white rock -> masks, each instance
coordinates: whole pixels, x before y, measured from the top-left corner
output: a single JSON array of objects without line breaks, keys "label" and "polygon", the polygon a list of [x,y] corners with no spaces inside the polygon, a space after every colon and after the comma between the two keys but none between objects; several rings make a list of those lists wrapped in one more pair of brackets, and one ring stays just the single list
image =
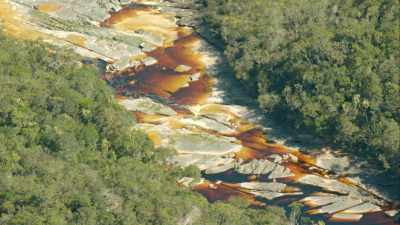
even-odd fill
[{"label": "white rock", "polygon": [[391,217],[393,217],[397,215],[398,212],[399,214],[399,210],[388,210],[390,211],[385,211],[385,214]]},{"label": "white rock", "polygon": [[176,67],[175,70],[177,72],[181,73],[190,71],[192,68],[192,67],[185,65],[180,65]]},{"label": "white rock", "polygon": [[166,161],[170,162],[170,163],[178,165],[182,167],[187,167],[191,165],[195,165],[196,163],[196,162],[204,160],[211,160],[215,157],[212,156],[202,155],[195,154],[197,155],[189,154],[181,154],[173,156]]},{"label": "white rock", "polygon": [[275,192],[281,192],[286,188],[286,184],[282,183],[274,182],[269,183],[263,182],[245,182],[243,183],[239,183],[240,187],[252,190],[268,191]]},{"label": "white rock", "polygon": [[354,198],[346,196],[341,197],[339,196],[338,196],[333,203],[322,207],[318,209],[312,211],[312,212],[317,214],[321,213],[326,213],[330,214],[334,213],[353,207],[362,203],[362,200],[358,199],[359,198]]},{"label": "white rock", "polygon": [[226,157],[220,157],[212,155],[192,154],[179,154],[175,156],[173,156],[166,161],[170,162],[170,163],[178,165],[182,167],[186,167],[192,165],[197,167],[201,170],[206,170],[206,173],[211,174],[213,174],[223,172],[230,169],[234,167],[235,163],[235,159]]},{"label": "white rock", "polygon": [[223,134],[228,133],[233,133],[235,130],[226,125],[222,123],[220,123],[214,120],[203,117],[189,117],[187,118],[182,119],[179,121],[183,123],[186,125],[197,126],[204,129],[213,130]]},{"label": "white rock", "polygon": [[177,115],[177,113],[171,108],[165,105],[155,102],[151,99],[146,97],[142,98],[134,99],[126,99],[119,101],[119,104],[129,111],[138,111],[153,115],[158,114],[162,115],[173,116]]},{"label": "white rock", "polygon": [[240,151],[243,147],[239,144],[233,143],[237,140],[234,138],[222,136],[215,136],[210,134],[202,133],[180,133],[182,134],[172,135],[173,146],[176,151],[181,154],[186,153],[195,154],[218,155],[224,155]]},{"label": "white rock", "polygon": [[273,179],[289,177],[294,176],[294,175],[290,170],[290,169],[283,166],[277,164],[275,168],[273,170],[268,177],[269,179]]},{"label": "white rock", "polygon": [[224,162],[224,164],[220,165],[219,166],[210,168],[205,170],[205,173],[208,174],[215,174],[225,172],[229,170],[234,168],[235,166],[235,161],[234,159],[230,159],[229,161]]},{"label": "white rock", "polygon": [[286,196],[300,195],[304,194],[302,192],[286,193],[273,192],[267,191],[251,191],[250,193],[255,195],[256,196],[268,199],[269,200],[271,200],[279,197]]},{"label": "white rock", "polygon": [[155,58],[151,57],[146,57],[146,58],[142,60],[142,63],[146,66],[150,66],[156,64],[158,62]]},{"label": "white rock", "polygon": [[230,158],[218,157],[214,156],[214,157],[207,159],[200,160],[194,163],[193,165],[197,166],[200,170],[204,170],[208,171],[209,174],[216,173],[224,172],[227,170],[228,170],[234,166],[234,159]]},{"label": "white rock", "polygon": [[322,154],[316,156],[316,165],[317,165],[322,168],[329,170],[338,172],[343,171],[350,166],[350,159],[347,157],[339,157],[335,156],[332,152],[325,150],[324,150]]},{"label": "white rock", "polygon": [[348,209],[342,212],[344,213],[357,214],[361,214],[368,213],[377,212],[381,211],[381,208],[378,206],[368,202],[362,204]]},{"label": "white rock", "polygon": [[273,170],[276,166],[276,164],[268,160],[258,160],[256,159],[244,164],[240,165],[239,164],[235,170],[239,173],[244,174],[254,174],[258,175],[263,174],[267,174]]},{"label": "white rock", "polygon": [[272,161],[275,163],[281,163],[284,158],[281,156],[277,154],[274,154],[269,157],[274,160]]},{"label": "white rock", "polygon": [[355,188],[349,185],[343,183],[339,181],[332,179],[324,178],[316,175],[308,174],[297,180],[300,183],[306,184],[314,186],[320,187],[326,190],[336,192],[343,194],[347,194],[351,193],[353,194],[357,194],[357,192]]},{"label": "white rock", "polygon": [[337,197],[339,196],[335,195],[324,195],[322,196],[310,196],[303,199],[300,201],[302,202],[309,206],[314,207],[316,207],[326,205],[335,202]]},{"label": "white rock", "polygon": [[251,191],[250,193],[256,196],[264,198],[270,200],[280,197],[284,196],[286,194],[282,193],[273,192],[265,191]]},{"label": "white rock", "polygon": [[364,216],[361,214],[352,214],[343,213],[339,213],[332,215],[330,218],[330,220],[335,221],[341,222],[339,221],[346,222],[355,222],[361,220],[361,218]]}]

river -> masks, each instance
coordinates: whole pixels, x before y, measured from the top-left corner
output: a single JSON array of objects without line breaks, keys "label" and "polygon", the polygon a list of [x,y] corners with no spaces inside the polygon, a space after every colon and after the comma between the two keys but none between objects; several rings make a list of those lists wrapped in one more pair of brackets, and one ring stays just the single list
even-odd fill
[{"label": "river", "polygon": [[[108,70],[103,77],[116,91],[116,97],[121,105],[131,112],[139,123],[137,127],[144,130],[157,147],[174,148],[178,154],[167,161],[175,166],[198,166],[202,171],[203,179],[198,183],[187,177],[177,181],[178,185],[186,186],[202,194],[211,202],[227,200],[234,196],[240,196],[248,200],[256,207],[275,205],[286,207],[295,201],[305,205],[306,214],[314,218],[323,220],[328,224],[395,225],[393,217],[397,210],[392,202],[377,192],[370,189],[359,180],[341,174],[346,168],[338,168],[349,161],[328,151],[307,154],[298,147],[285,144],[285,139],[268,138],[268,134],[274,132],[265,126],[263,114],[255,108],[255,100],[248,96],[241,86],[233,80],[234,75],[227,69],[223,58],[218,52],[190,27],[177,25],[177,14],[188,9],[170,7],[166,10],[157,6],[161,1],[142,1],[115,11],[96,26],[103,31],[114,30],[120,35],[147,36],[146,42],[139,43],[141,52],[132,56],[128,53],[130,65],[119,69],[114,66],[116,58],[128,48],[116,49],[121,45],[111,45],[106,49],[101,49],[110,42],[93,40],[83,31],[73,33],[31,28],[21,24],[6,1],[0,0],[0,10],[10,11],[9,15],[2,14],[6,31],[26,38],[30,35],[53,40],[61,40],[77,49],[77,52],[106,62]],[[52,16],[63,10],[61,5],[45,3],[34,8]]]},{"label": "river", "polygon": [[[228,137],[233,138],[232,142],[239,143],[241,148],[237,150],[227,151],[226,154],[233,153],[232,158],[245,163],[255,160],[269,160],[282,157],[278,164],[291,171],[289,175],[279,175],[271,182],[285,184],[285,189],[279,190],[280,194],[272,197],[264,197],[262,190],[255,191],[247,184],[260,184],[272,181],[263,173],[254,173],[242,174],[236,170],[229,167],[226,171],[211,173],[203,173],[205,180],[201,183],[192,186],[193,190],[200,192],[210,201],[226,200],[233,196],[242,196],[258,206],[273,204],[284,206],[296,201],[302,201],[307,207],[308,213],[315,218],[322,219],[328,224],[396,224],[393,219],[385,215],[384,211],[393,209],[390,203],[362,188],[361,184],[323,168],[317,162],[316,157],[304,154],[297,149],[269,141],[264,131],[263,127],[247,120],[245,115],[250,114],[248,109],[242,105],[228,105],[224,100],[223,93],[234,92],[245,95],[239,86],[231,86],[231,89],[220,89],[222,85],[218,85],[221,81],[220,76],[234,76],[230,74],[223,74],[217,69],[221,59],[191,28],[179,26],[173,28],[177,35],[177,39],[167,45],[145,53],[156,60],[154,64],[146,66],[140,66],[134,70],[112,77],[110,81],[118,91],[118,98],[122,105],[129,105],[129,100],[133,97],[151,96],[175,111],[175,115],[162,115],[137,111],[133,112],[140,124],[150,124],[155,126],[143,126],[156,145],[162,146],[163,138],[174,138],[164,134],[165,128],[177,130],[184,129],[193,134],[204,133],[218,137]],[[109,27],[118,26],[136,30],[139,25],[144,29],[149,29],[149,25],[142,21],[131,20],[130,15],[147,15],[150,21],[155,22],[156,16],[160,16],[159,12],[151,12],[151,8],[126,8],[112,15],[104,24]],[[199,122],[199,117],[210,118],[232,129],[226,132],[208,127],[205,121]],[[198,153],[185,146],[178,150],[179,154],[192,156]],[[161,30],[168,35],[170,28],[163,29],[158,23],[150,25],[153,30]],[[318,177],[314,182],[326,182],[324,186],[313,182],[314,176]],[[332,200],[332,196],[344,199],[339,201]],[[194,139],[193,145],[203,144]],[[209,154],[215,154],[210,147]],[[214,157],[220,157],[219,151]],[[325,207],[330,202],[331,208]],[[218,115],[226,118],[219,119]],[[347,197],[354,198],[348,201]],[[337,204],[336,208],[331,205]],[[348,190],[338,190],[343,188]]]}]

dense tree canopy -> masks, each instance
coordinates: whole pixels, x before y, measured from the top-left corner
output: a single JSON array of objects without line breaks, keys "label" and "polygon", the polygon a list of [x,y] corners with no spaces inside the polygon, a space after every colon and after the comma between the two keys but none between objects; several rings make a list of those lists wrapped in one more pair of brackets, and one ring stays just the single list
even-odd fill
[{"label": "dense tree canopy", "polygon": [[400,63],[400,2],[395,0],[370,0],[366,1],[348,0],[301,0],[297,1],[279,0],[254,0],[250,1],[232,0],[206,0],[205,20],[213,37],[222,41],[228,60],[236,73],[236,77],[253,90],[257,90],[258,99],[261,106],[269,112],[279,116],[293,127],[308,131],[354,150],[361,154],[380,158],[386,166],[400,171],[400,98],[399,89]]},{"label": "dense tree canopy", "polygon": [[77,63],[78,57],[67,51],[36,42],[23,42],[4,37],[0,33],[0,224],[9,225],[23,225],[104,224],[120,225],[145,224],[174,225],[197,209],[202,213],[196,219],[196,224],[252,225],[257,224],[285,224],[286,218],[283,210],[278,208],[252,209],[244,203],[230,204],[222,203],[210,204],[200,195],[177,185],[175,181],[183,176],[199,176],[199,171],[195,169],[185,170],[167,167],[162,164],[163,158],[167,154],[167,150],[155,149],[145,134],[132,128],[135,122],[131,114],[125,111],[114,101],[113,92],[98,76],[94,67]]}]

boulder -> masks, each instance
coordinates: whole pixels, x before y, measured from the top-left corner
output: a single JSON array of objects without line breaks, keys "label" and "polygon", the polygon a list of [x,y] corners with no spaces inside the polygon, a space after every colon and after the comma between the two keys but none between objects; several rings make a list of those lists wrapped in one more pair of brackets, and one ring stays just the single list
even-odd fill
[{"label": "boulder", "polygon": [[196,126],[204,129],[217,131],[217,132],[225,134],[227,133],[231,133],[235,132],[235,130],[226,125],[215,120],[204,117],[188,117],[180,120],[180,121],[186,125]]},{"label": "boulder", "polygon": [[274,163],[281,163],[283,159],[283,157],[277,154],[274,154],[268,157],[273,160]]},{"label": "boulder", "polygon": [[344,222],[355,222],[361,220],[361,218],[364,216],[361,214],[353,214],[341,213],[337,213],[333,215],[330,218],[331,221]]},{"label": "boulder", "polygon": [[256,160],[252,160],[249,162],[244,164],[238,165],[235,169],[236,172],[243,174],[252,174],[256,175],[267,174],[271,172],[276,166],[276,164],[268,160],[264,160],[260,159],[261,160],[254,159]]},{"label": "boulder", "polygon": [[286,188],[286,184],[282,183],[274,182],[269,183],[265,182],[244,182],[246,183],[241,183],[239,184],[241,188],[243,188],[253,190],[266,191],[277,192],[281,192]]},{"label": "boulder", "polygon": [[367,213],[377,212],[381,211],[381,209],[380,207],[369,202],[367,202],[362,204],[345,210],[343,213],[358,214],[362,214]]},{"label": "boulder", "polygon": [[157,147],[172,149],[170,136],[175,134],[176,130],[172,128],[165,124],[160,124],[154,125],[156,124],[142,123],[137,123],[136,122],[135,127],[144,131],[154,143]]},{"label": "boulder", "polygon": [[329,204],[330,204],[336,201],[337,195],[330,195],[331,194],[327,195],[311,196],[306,197],[299,201],[302,202],[308,206],[312,207],[316,207],[323,206]]},{"label": "boulder", "polygon": [[120,106],[121,105],[129,111],[137,111],[142,112],[147,114],[156,115],[156,114],[170,116],[176,116],[177,114],[173,109],[165,105],[156,102],[149,98],[145,97],[141,98],[135,99],[126,99],[119,101]]},{"label": "boulder", "polygon": [[193,113],[197,115],[202,116],[209,118],[211,118],[225,124],[230,124],[237,118],[241,117],[246,111],[245,107],[228,105],[216,104],[203,104],[205,105],[198,106],[194,106],[190,108]]},{"label": "boulder", "polygon": [[281,197],[286,195],[285,193],[281,193],[266,191],[251,191],[250,193],[258,197],[264,198],[270,200],[272,200],[276,198]]},{"label": "boulder", "polygon": [[387,210],[389,211],[385,211],[385,214],[391,217],[395,217],[399,212],[399,210]]},{"label": "boulder", "polygon": [[272,200],[279,197],[286,196],[302,195],[305,193],[301,192],[283,193],[278,192],[264,191],[250,191],[250,193],[258,197],[261,197],[270,200]]},{"label": "boulder", "polygon": [[192,68],[192,67],[185,65],[180,65],[176,67],[175,70],[177,72],[181,73],[190,71]]},{"label": "boulder", "polygon": [[311,214],[326,214],[324,213],[330,214],[338,212],[358,205],[362,203],[362,202],[363,201],[358,198],[356,198],[348,196],[337,196],[334,202],[328,205],[321,207],[321,208],[310,211]]},{"label": "boulder", "polygon": [[130,57],[126,56],[122,58],[118,60],[117,60],[111,64],[107,65],[107,67],[106,67],[108,72],[113,72],[122,71],[126,69],[136,67],[140,65],[140,62],[131,60]]},{"label": "boulder", "polygon": [[[318,195],[310,196],[302,199],[300,201],[308,206],[313,208],[317,207],[324,206],[331,204],[330,208],[331,207],[342,204],[345,205],[345,202],[351,200],[351,202],[357,203],[355,206],[349,207],[345,210],[340,213],[353,214],[362,214],[382,211],[380,207],[370,202],[365,202],[361,204],[358,204],[358,202],[362,202],[366,200],[361,198],[356,197],[344,196],[340,196],[332,194],[320,194]],[[321,210],[326,210],[326,208],[322,207]]]},{"label": "boulder", "polygon": [[346,170],[350,165],[350,160],[349,158],[344,156],[342,157],[336,156],[330,151],[325,150],[322,152],[323,153],[316,156],[316,162],[315,164],[322,168],[332,171],[339,172],[347,171]]},{"label": "boulder", "polygon": [[225,172],[234,168],[236,164],[236,162],[233,158],[230,160],[228,160],[224,162],[224,164],[215,167],[211,167],[205,170],[205,174],[216,174],[220,173]]},{"label": "boulder", "polygon": [[263,182],[245,182],[239,184],[241,188],[248,189],[250,193],[258,197],[261,197],[270,200],[280,197],[284,196],[293,195],[299,195],[303,194],[302,192],[284,193],[285,189],[287,186],[286,184],[277,182],[269,182],[271,183]]},{"label": "boulder", "polygon": [[157,60],[155,58],[151,57],[146,57],[146,58],[142,60],[142,62],[145,66],[149,66],[153,65],[157,63]]},{"label": "boulder", "polygon": [[236,170],[238,173],[245,174],[255,174],[253,175],[269,174],[268,178],[271,179],[283,178],[293,176],[294,174],[287,168],[278,164],[265,159],[256,159],[244,164],[240,165],[237,166]]},{"label": "boulder", "polygon": [[294,176],[294,175],[290,170],[290,169],[285,167],[278,164],[277,163],[275,167],[269,175],[268,177],[269,179],[273,179],[289,177]]},{"label": "boulder", "polygon": [[206,173],[211,174],[219,173],[228,170],[234,166],[234,159],[232,158],[218,157],[214,157],[206,159],[196,161],[193,165],[197,166],[200,170],[206,170]]},{"label": "boulder", "polygon": [[190,154],[179,154],[168,159],[168,162],[184,167],[188,166],[193,165],[197,167],[201,170],[206,170],[209,174],[223,172],[227,170],[228,170],[234,166],[235,161],[233,158],[225,157],[217,157],[212,155]]},{"label": "boulder", "polygon": [[183,153],[190,154],[195,154],[218,155],[225,155],[230,153],[234,153],[240,151],[242,147],[240,144],[235,143],[236,139],[234,138],[222,136],[217,136],[205,133],[192,133],[189,132],[185,133],[180,133],[172,136],[172,147],[177,150],[178,153],[183,154]]},{"label": "boulder", "polygon": [[329,191],[336,192],[341,194],[345,194],[360,195],[355,187],[348,185],[337,180],[326,178],[319,176],[311,174],[309,174],[304,176],[297,180],[297,182],[304,184],[310,185],[322,188]]}]

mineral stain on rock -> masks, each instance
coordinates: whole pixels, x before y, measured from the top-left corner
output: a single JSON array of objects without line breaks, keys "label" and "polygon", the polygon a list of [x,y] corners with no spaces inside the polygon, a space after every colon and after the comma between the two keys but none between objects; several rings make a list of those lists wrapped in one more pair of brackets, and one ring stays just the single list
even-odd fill
[{"label": "mineral stain on rock", "polygon": [[163,38],[165,43],[171,44],[172,41],[175,40],[178,34],[177,31],[177,26],[174,20],[174,15],[166,14],[162,14],[157,10],[147,6],[141,6],[132,8],[128,7],[121,10],[117,12],[111,14],[109,18],[101,23],[103,26],[108,27],[127,32],[135,32],[140,35],[144,35],[147,33],[155,36],[153,43],[158,44],[163,44],[157,40]]},{"label": "mineral stain on rock", "polygon": [[[385,215],[384,210],[394,215],[396,210],[390,202],[331,170],[333,162],[305,154],[298,149],[270,142],[266,137],[263,127],[246,119],[251,110],[244,106],[224,104],[223,97],[224,92],[237,90],[219,90],[216,84],[220,82],[214,69],[219,58],[217,53],[190,28],[179,26],[177,16],[171,8],[178,6],[169,1],[125,1],[136,3],[130,6],[113,4],[98,8],[94,15],[78,7],[68,6],[74,1],[58,1],[46,0],[38,1],[26,0],[10,1],[0,0],[0,17],[7,32],[18,37],[28,33],[25,38],[35,39],[41,37],[48,41],[73,47],[75,51],[87,57],[96,58],[109,62],[109,67],[105,79],[116,89],[118,101],[138,119],[137,127],[144,130],[157,146],[177,149],[177,155],[168,159],[168,163],[182,167],[193,165],[198,166],[207,180],[198,184],[192,184],[191,179],[185,178],[182,182],[201,193],[211,202],[229,199],[234,196],[242,197],[259,206],[270,204],[287,204],[295,201],[303,203],[311,214],[323,215],[328,224],[396,224],[391,216]],[[67,26],[69,30],[59,30],[61,24],[48,24],[43,28],[40,22],[29,27],[21,14],[28,12],[26,19],[45,23],[33,15],[35,11],[46,14],[49,20],[56,18]],[[75,19],[68,19],[69,14],[88,19],[91,25]],[[96,6],[96,1],[89,0],[86,4]]]},{"label": "mineral stain on rock", "polygon": [[62,5],[55,3],[42,3],[36,6],[36,8],[40,11],[45,13],[49,13],[56,12],[61,9],[62,9]]},{"label": "mineral stain on rock", "polygon": [[[337,193],[330,197],[335,200],[321,204],[310,204],[310,199],[302,200],[311,208],[317,208],[309,211],[310,214],[327,214],[330,221],[335,222],[348,222],[361,221],[365,214],[373,213],[381,210],[387,203],[380,200],[375,201],[357,196],[359,191],[365,194],[365,190],[360,190],[348,183],[329,178],[329,171],[319,166],[316,159],[297,150],[278,144],[272,144],[268,142],[262,130],[250,125],[234,112],[216,102],[210,102],[211,90],[214,84],[207,74],[207,67],[201,59],[201,53],[197,52],[193,44],[199,42],[198,37],[191,35],[180,37],[174,42],[172,46],[160,47],[153,51],[146,53],[157,60],[157,64],[140,70],[130,77],[134,82],[134,86],[124,93],[130,95],[132,90],[136,96],[153,94],[173,103],[192,110],[194,115],[178,116],[177,120],[192,126],[185,126],[175,127],[176,134],[171,134],[171,144],[184,158],[177,156],[174,163],[182,166],[195,165],[209,175],[220,174],[237,169],[237,173],[243,173],[257,175],[254,179],[268,180],[268,183],[247,182],[236,184],[224,182],[224,174],[220,177],[222,181],[206,182],[194,186],[193,189],[203,194],[211,201],[226,200],[234,196],[240,196],[247,199],[255,204],[261,205],[269,201],[291,195],[291,199],[301,201],[304,195],[301,188],[286,188],[286,183],[276,183],[277,179],[290,184],[302,184],[308,186],[312,186],[328,193]],[[213,119],[222,126],[226,126],[234,132],[225,133],[209,125],[209,132],[204,136],[200,133],[191,133],[184,129],[195,130],[204,129],[204,123],[199,123],[199,118],[194,116],[196,114],[207,119]],[[233,150],[232,142],[224,142],[227,135],[240,143],[237,150]],[[246,165],[252,163],[254,159],[263,160],[271,165],[262,165],[257,163],[246,169]],[[215,154],[214,158],[202,158],[196,159],[198,154],[211,156]],[[220,139],[206,138],[207,135],[219,135]],[[321,200],[309,193],[311,199],[321,202]],[[177,70],[182,64],[187,66],[185,70]],[[273,154],[276,162],[268,161]],[[148,134],[154,136],[154,130]]]},{"label": "mineral stain on rock", "polygon": [[23,15],[16,10],[15,7],[5,0],[0,0],[0,21],[5,33],[9,34],[17,38],[26,39],[36,39],[41,37],[46,36],[46,35],[34,30],[29,26],[25,24],[21,23]]}]

